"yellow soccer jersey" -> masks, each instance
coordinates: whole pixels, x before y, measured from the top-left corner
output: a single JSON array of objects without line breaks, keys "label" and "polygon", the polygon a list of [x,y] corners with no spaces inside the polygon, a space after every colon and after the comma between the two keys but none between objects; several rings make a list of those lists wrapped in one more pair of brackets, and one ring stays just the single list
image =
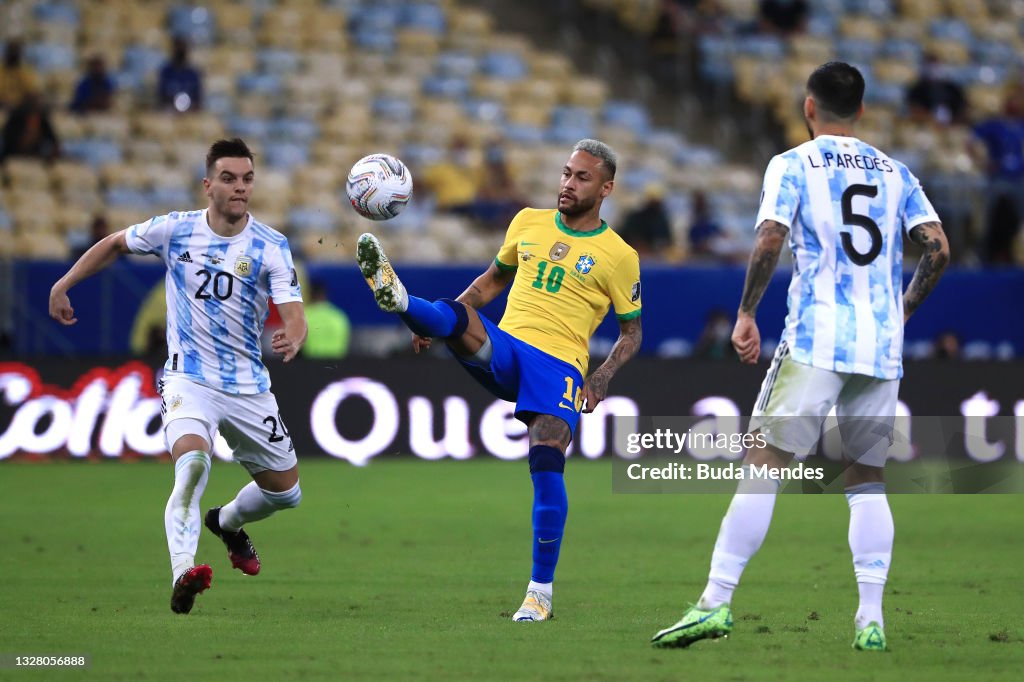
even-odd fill
[{"label": "yellow soccer jersey", "polygon": [[503,271],[517,270],[508,297],[508,303],[499,327],[513,336],[551,355],[576,366],[585,377],[589,361],[589,339],[612,305],[619,320],[634,319],[642,312],[638,253],[603,222],[601,227],[592,232],[578,232],[565,226],[558,211],[527,208],[518,213],[509,226],[504,243],[495,260],[497,267]]}]

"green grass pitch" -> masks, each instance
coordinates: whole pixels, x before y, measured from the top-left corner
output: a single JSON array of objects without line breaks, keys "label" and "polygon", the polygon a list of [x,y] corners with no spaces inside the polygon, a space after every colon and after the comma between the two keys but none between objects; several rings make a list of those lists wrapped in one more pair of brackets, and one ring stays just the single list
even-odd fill
[{"label": "green grass pitch", "polygon": [[[850,650],[856,591],[846,539],[848,512],[843,496],[781,496],[765,547],[751,563],[733,604],[736,627],[731,638],[664,652],[648,646],[650,635],[675,621],[702,589],[715,536],[728,495],[612,495],[610,462],[569,461],[567,473],[571,512],[556,581],[553,622],[531,624],[510,623],[529,579],[531,488],[525,463],[490,460],[426,462],[398,458],[357,468],[336,461],[302,460],[303,506],[248,527],[264,563],[261,575],[249,578],[231,569],[221,544],[204,530],[198,559],[214,566],[213,588],[199,597],[191,616],[175,616],[168,608],[170,577],[161,517],[173,474],[167,462],[0,464],[0,654],[90,654],[88,670],[0,670],[3,679],[94,679],[576,680],[876,680],[1019,679],[1024,666],[1023,511],[1020,496],[892,496],[897,542],[886,605],[889,654],[863,654]],[[247,479],[240,466],[216,462],[202,509],[226,502]]]}]

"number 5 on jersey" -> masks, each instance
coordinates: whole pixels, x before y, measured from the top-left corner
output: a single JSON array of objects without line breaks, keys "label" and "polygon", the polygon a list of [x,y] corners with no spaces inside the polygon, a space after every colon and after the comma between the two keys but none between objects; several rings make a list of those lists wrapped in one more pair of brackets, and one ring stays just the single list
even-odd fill
[{"label": "number 5 on jersey", "polygon": [[863,266],[870,264],[881,252],[883,239],[881,231],[877,223],[867,215],[854,213],[852,205],[854,196],[876,197],[878,193],[878,187],[873,185],[853,184],[844,191],[841,198],[841,205],[843,222],[847,225],[863,227],[867,231],[871,240],[871,245],[866,253],[861,253],[854,247],[852,237],[849,232],[840,233],[843,249],[852,262],[858,265]]}]

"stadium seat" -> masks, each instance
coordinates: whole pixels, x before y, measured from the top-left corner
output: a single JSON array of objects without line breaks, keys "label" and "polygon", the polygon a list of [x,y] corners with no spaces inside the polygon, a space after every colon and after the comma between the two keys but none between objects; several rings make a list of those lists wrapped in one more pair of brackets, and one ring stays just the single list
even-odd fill
[{"label": "stadium seat", "polygon": [[191,44],[206,45],[213,43],[216,33],[216,16],[207,7],[200,5],[179,5],[171,8],[168,14],[168,25],[173,36],[187,37]]},{"label": "stadium seat", "polygon": [[14,189],[19,191],[26,190],[45,190],[49,188],[51,183],[49,174],[45,166],[38,160],[15,157],[7,160],[2,167],[2,173],[6,178],[7,183]]}]

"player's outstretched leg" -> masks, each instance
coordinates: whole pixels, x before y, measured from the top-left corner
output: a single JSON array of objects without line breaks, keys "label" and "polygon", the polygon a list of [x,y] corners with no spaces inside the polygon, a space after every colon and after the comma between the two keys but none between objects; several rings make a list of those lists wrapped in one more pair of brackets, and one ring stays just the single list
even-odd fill
[{"label": "player's outstretched leg", "polygon": [[408,307],[408,294],[391,265],[379,241],[374,235],[365,232],[357,240],[357,261],[362,274],[373,292],[376,301],[379,307],[386,312],[403,313]]},{"label": "player's outstretched leg", "polygon": [[387,258],[379,241],[373,234],[365,233],[359,237],[357,244],[357,259],[361,272],[369,285],[381,310],[396,313],[415,334],[430,338],[454,339],[463,336],[470,324],[469,313],[463,304],[445,299],[433,302],[408,294]]},{"label": "player's outstretched leg", "polygon": [[204,564],[190,567],[175,580],[173,587],[170,605],[173,612],[180,614],[188,614],[193,607],[196,596],[210,587],[212,580],[212,570],[210,566]]}]

